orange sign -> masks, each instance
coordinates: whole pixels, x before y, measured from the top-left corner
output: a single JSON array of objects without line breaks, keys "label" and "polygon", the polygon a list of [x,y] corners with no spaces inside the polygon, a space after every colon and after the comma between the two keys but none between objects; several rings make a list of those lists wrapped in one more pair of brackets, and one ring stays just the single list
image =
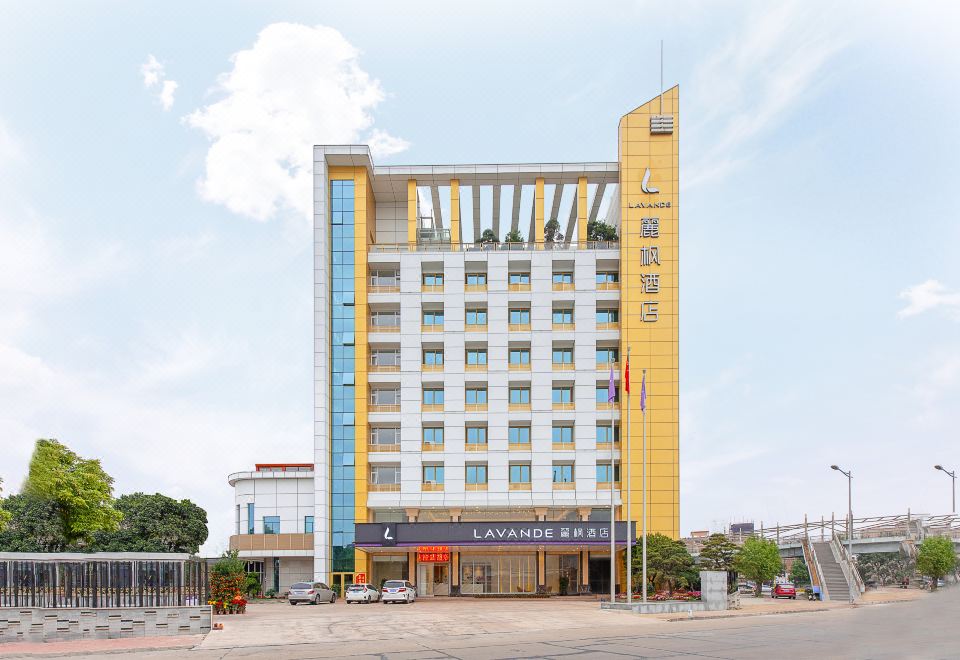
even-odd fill
[{"label": "orange sign", "polygon": [[448,562],[450,559],[450,553],[449,546],[419,546],[417,550],[417,562]]},{"label": "orange sign", "polygon": [[354,579],[354,584],[364,584],[367,582],[365,573],[356,573]]}]

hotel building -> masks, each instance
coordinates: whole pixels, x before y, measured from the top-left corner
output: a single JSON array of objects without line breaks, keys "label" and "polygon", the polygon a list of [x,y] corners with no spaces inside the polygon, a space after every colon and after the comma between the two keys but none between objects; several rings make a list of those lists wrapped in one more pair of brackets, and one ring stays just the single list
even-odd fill
[{"label": "hotel building", "polygon": [[[676,87],[620,118],[618,160],[610,162],[401,166],[376,166],[366,146],[314,146],[315,429],[313,463],[302,465],[268,465],[229,477],[237,497],[235,547],[250,561],[264,562],[265,585],[282,589],[307,576],[336,585],[403,577],[417,584],[419,595],[608,591],[610,575],[610,506],[615,504],[619,586],[622,590],[628,477],[635,534],[645,502],[649,530],[679,538],[678,361],[678,91]],[[639,392],[643,373],[646,379],[647,497],[641,479],[643,424]],[[598,236],[587,228],[598,221],[614,228],[617,236]],[[621,390],[629,349],[632,396]],[[608,399],[610,376],[615,380],[616,400]]]}]

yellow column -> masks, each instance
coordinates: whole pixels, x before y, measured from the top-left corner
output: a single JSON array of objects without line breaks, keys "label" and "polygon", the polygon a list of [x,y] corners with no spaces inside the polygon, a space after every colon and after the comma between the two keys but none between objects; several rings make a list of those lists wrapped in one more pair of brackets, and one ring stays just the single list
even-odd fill
[{"label": "yellow column", "polygon": [[545,570],[545,550],[538,550],[537,555],[537,591],[539,592],[541,587],[545,587],[546,583]]},{"label": "yellow column", "polygon": [[581,250],[585,246],[587,239],[587,198],[588,194],[587,181],[587,177],[579,177],[577,191],[577,241]]},{"label": "yellow column", "polygon": [[450,193],[451,197],[450,206],[450,217],[451,243],[456,246],[460,241],[460,216],[459,193],[459,180],[453,178],[450,182]]},{"label": "yellow column", "polygon": [[408,179],[407,190],[407,207],[408,229],[408,248],[413,249],[417,242],[417,185],[415,179]]},{"label": "yellow column", "polygon": [[529,241],[537,243],[542,247],[544,239],[544,178],[538,176],[535,181],[535,193],[534,206],[535,228],[534,236],[528,238]]},{"label": "yellow column", "polygon": [[415,585],[417,580],[416,571],[416,552],[411,550],[408,554],[408,580]]}]

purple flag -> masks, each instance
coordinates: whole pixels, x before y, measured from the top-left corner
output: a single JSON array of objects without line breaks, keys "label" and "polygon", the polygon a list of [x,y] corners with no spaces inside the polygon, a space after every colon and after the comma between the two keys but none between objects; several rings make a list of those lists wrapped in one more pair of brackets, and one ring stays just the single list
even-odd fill
[{"label": "purple flag", "polygon": [[614,373],[611,365],[609,378],[608,397],[608,403],[614,402],[616,398],[616,388],[614,380]]},{"label": "purple flag", "polygon": [[642,377],[641,389],[640,394],[640,407],[641,411],[645,412],[646,408],[646,401],[645,378],[645,370]]}]

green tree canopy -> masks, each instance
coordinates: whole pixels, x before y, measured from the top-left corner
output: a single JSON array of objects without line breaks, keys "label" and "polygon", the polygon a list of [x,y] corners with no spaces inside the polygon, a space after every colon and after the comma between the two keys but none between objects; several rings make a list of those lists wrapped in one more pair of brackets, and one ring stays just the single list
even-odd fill
[{"label": "green tree canopy", "polygon": [[520,243],[524,242],[524,238],[521,232],[517,229],[513,229],[508,232],[505,237],[504,241],[510,243]]},{"label": "green tree canopy", "polygon": [[544,226],[544,242],[560,242],[564,240],[564,234],[561,233],[558,220],[554,218],[548,221]]},{"label": "green tree canopy", "polygon": [[[11,517],[11,513],[3,507],[3,501],[0,497],[0,533],[4,530],[9,521]],[[2,479],[0,479],[0,493],[2,493]]]},{"label": "green tree canopy", "polygon": [[738,551],[738,546],[727,538],[726,534],[715,533],[710,536],[701,549],[699,556],[701,565],[707,570],[724,571],[733,572],[735,558]]},{"label": "green tree canopy", "polygon": [[737,571],[746,578],[755,582],[757,596],[761,596],[762,583],[771,580],[782,571],[783,565],[776,543],[763,539],[752,537],[746,540],[739,550],[735,563]]},{"label": "green tree canopy", "polygon": [[61,552],[68,549],[69,542],[64,533],[56,502],[27,494],[14,494],[3,500],[3,507],[11,514],[10,523],[0,533],[0,551],[11,552]]},{"label": "green tree canopy", "polygon": [[102,468],[99,460],[82,458],[54,439],[38,439],[30,463],[24,493],[56,504],[57,517],[62,525],[64,536],[71,542],[89,539],[95,532],[116,530],[123,515],[113,507],[112,492],[113,479]]},{"label": "green tree canopy", "polygon": [[952,539],[945,537],[928,537],[918,546],[917,569],[921,575],[929,576],[932,580],[932,589],[936,590],[938,580],[954,570],[957,564],[957,558]]},{"label": "green tree canopy", "polygon": [[[649,534],[647,538],[647,576],[654,589],[672,591],[676,588],[690,586],[696,579],[693,559],[682,542],[661,534]],[[633,570],[638,586],[642,579],[642,548],[639,544],[633,548]]]},{"label": "green tree canopy", "polygon": [[246,575],[246,564],[244,560],[239,558],[237,550],[230,550],[223,553],[220,559],[212,565],[211,572],[216,575],[229,576]]},{"label": "green tree canopy", "polygon": [[810,585],[810,577],[808,568],[804,559],[803,558],[799,558],[792,563],[790,570],[789,577],[790,581],[796,585],[801,586]]},{"label": "green tree canopy", "polygon": [[480,244],[495,243],[499,243],[499,239],[493,231],[493,230],[488,228],[483,230],[480,239]]},{"label": "green tree canopy", "polygon": [[588,221],[587,230],[588,240],[593,241],[617,241],[618,239],[616,228],[599,219]]},{"label": "green tree canopy", "polygon": [[117,530],[96,532],[93,537],[92,548],[97,551],[128,552],[175,552],[196,554],[208,537],[207,514],[203,509],[186,499],[179,501],[158,493],[154,494],[135,493],[121,496],[114,504],[123,517]]}]

